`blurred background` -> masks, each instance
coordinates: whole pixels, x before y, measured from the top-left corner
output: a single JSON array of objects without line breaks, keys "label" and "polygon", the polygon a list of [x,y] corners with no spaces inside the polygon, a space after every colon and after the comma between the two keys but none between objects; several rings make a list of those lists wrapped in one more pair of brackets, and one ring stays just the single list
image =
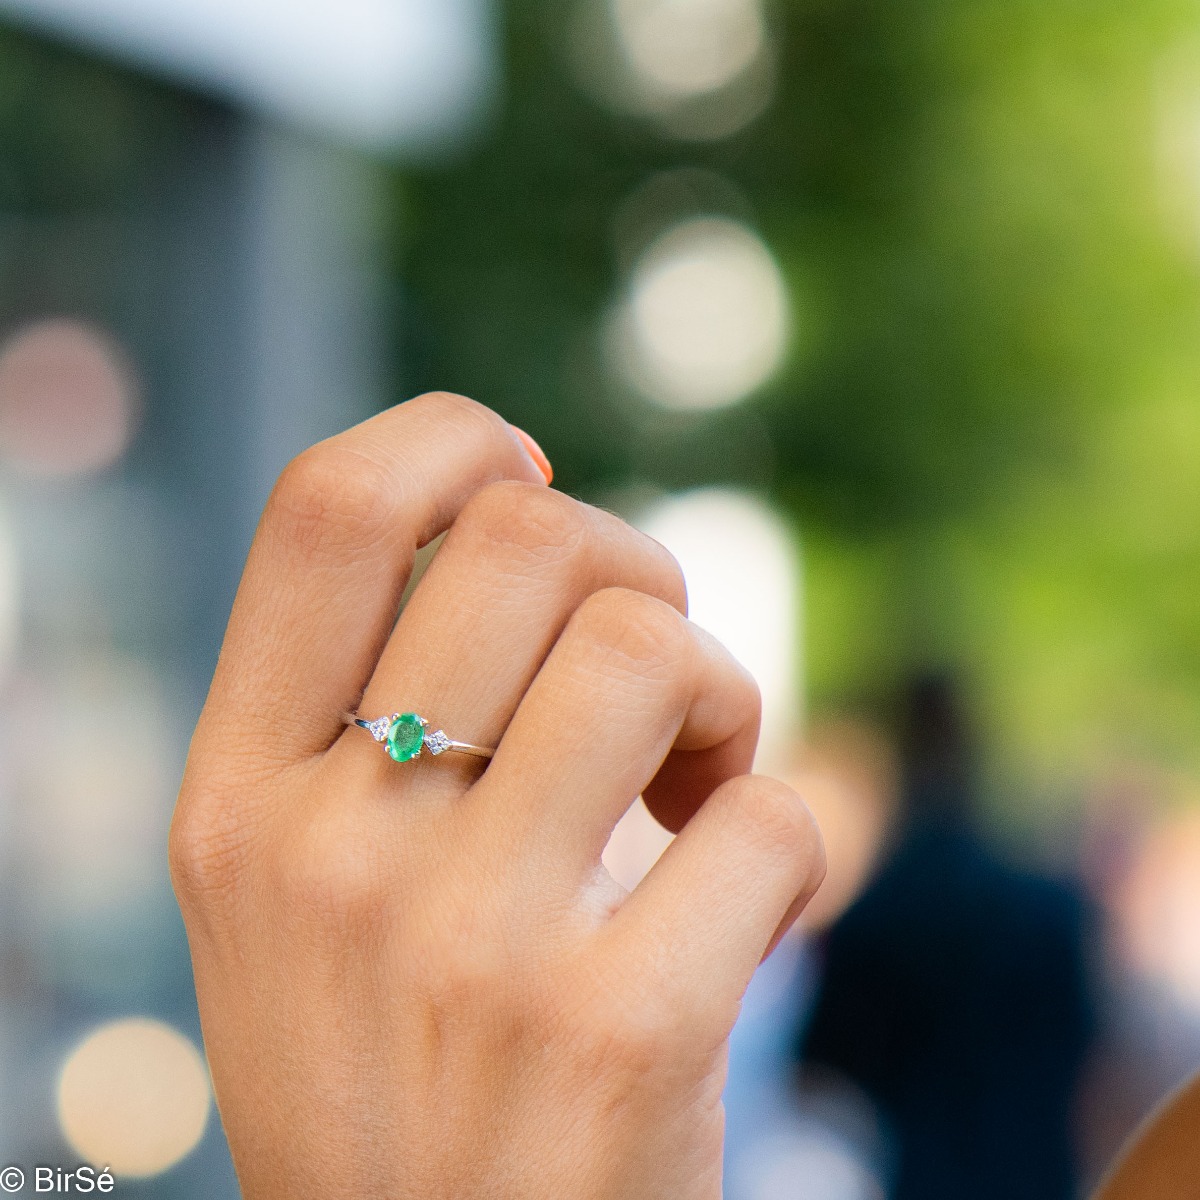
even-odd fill
[{"label": "blurred background", "polygon": [[[668,544],[686,567],[695,615],[759,676],[767,706],[761,766],[800,785],[826,828],[831,875],[801,930],[758,974],[734,1037],[728,1098],[728,1200],[846,1200],[948,1196],[1079,1195],[1158,1096],[1200,1062],[1200,12],[1168,0],[462,0],[0,0],[0,1163],[111,1164],[121,1195],[215,1200],[238,1195],[203,1068],[186,945],[165,872],[164,840],[175,791],[254,522],[274,476],[295,452],[377,410],[431,387],[468,393],[535,434],[565,491],[618,511]],[[612,873],[633,885],[666,840],[636,806],[608,849]]]}]

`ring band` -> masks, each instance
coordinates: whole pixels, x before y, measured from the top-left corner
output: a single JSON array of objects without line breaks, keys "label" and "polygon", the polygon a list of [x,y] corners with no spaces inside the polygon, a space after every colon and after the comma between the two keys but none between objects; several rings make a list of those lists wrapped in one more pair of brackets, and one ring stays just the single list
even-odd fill
[{"label": "ring band", "polygon": [[414,713],[398,713],[373,719],[366,719],[348,712],[343,714],[343,721],[349,726],[356,726],[369,732],[395,762],[407,762],[418,757],[423,749],[435,756],[448,752],[455,752],[490,760],[495,753],[492,749],[449,738],[443,730],[428,731],[428,720]]}]

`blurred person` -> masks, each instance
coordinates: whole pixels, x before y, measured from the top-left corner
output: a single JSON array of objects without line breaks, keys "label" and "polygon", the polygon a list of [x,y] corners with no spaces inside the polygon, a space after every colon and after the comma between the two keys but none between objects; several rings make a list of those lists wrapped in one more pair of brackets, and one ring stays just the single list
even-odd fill
[{"label": "blurred person", "polygon": [[[747,991],[730,1044],[729,1072],[724,1097],[726,1111],[725,1200],[756,1200],[794,1195],[795,1171],[835,1153],[851,1178],[868,1178],[876,1166],[878,1142],[869,1114],[854,1106],[853,1097],[799,1097],[791,1085],[790,1048],[803,1023],[816,984],[811,934],[824,928],[840,914],[864,885],[883,843],[894,805],[895,773],[891,743],[879,729],[856,720],[841,718],[813,724],[793,749],[795,765],[784,777],[804,799],[821,829],[829,867],[820,889],[805,909],[796,931],[781,942],[774,955],[760,968]],[[773,1184],[776,1179],[788,1180],[781,1192]],[[860,1194],[853,1186],[845,1194],[848,1200]]]},{"label": "blurred person", "polygon": [[947,675],[928,674],[912,681],[903,696],[900,731],[902,828],[897,843],[874,880],[828,933],[813,1011],[797,1047],[805,1071],[846,1077],[876,1104],[892,1139],[894,1200],[1012,1200],[1067,1200],[1078,1192],[1071,1131],[1073,1103],[1095,1023],[1086,966],[1087,925],[1084,906],[1075,889],[1015,868],[989,847],[972,825],[978,779],[974,747],[957,689]]}]

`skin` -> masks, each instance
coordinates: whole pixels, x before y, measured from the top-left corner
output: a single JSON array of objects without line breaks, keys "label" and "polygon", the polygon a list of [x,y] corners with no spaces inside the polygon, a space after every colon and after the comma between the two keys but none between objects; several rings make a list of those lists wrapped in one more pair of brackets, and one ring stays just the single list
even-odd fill
[{"label": "skin", "polygon": [[[413,400],[303,454],[281,476],[260,523],[191,754],[170,837],[171,870],[188,929],[205,1038],[218,1103],[246,1197],[323,1197],[717,1200],[721,1193],[722,1091],[728,1037],[753,970],[803,908],[825,872],[820,836],[800,797],[780,783],[750,775],[760,707],[755,684],[718,643],[686,620],[683,578],[668,553],[615,518],[551,491],[518,432],[480,405],[441,393]],[[454,737],[499,748],[490,766],[456,754],[395,765],[363,731],[342,726],[342,710],[421,712]],[[599,856],[615,823],[638,794],[678,837],[643,883],[627,896],[602,869]],[[396,623],[416,550],[449,529],[445,542]]]}]

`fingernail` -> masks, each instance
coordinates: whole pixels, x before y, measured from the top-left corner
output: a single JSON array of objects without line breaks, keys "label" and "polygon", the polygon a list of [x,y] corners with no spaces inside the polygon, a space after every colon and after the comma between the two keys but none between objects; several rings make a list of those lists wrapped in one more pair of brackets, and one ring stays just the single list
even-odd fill
[{"label": "fingernail", "polygon": [[547,484],[552,482],[554,473],[551,464],[539,445],[528,433],[514,425],[512,427],[521,440],[529,454],[543,475]]}]

